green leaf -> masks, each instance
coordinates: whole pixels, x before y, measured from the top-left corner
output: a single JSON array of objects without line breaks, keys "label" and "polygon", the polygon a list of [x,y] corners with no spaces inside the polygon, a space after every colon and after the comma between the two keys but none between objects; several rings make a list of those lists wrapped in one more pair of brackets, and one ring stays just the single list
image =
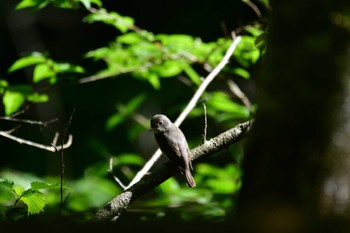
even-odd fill
[{"label": "green leaf", "polygon": [[33,7],[35,9],[39,9],[44,8],[48,3],[49,5],[49,0],[23,0],[18,4],[16,6],[16,10],[22,9],[24,8]]},{"label": "green leaf", "polygon": [[186,51],[190,51],[193,49],[194,45],[194,39],[193,37],[189,35],[179,34],[168,35],[164,34],[161,34],[156,36],[156,38],[160,40],[164,46],[168,48],[170,52],[174,53]]},{"label": "green leaf", "polygon": [[26,190],[21,198],[21,202],[22,201],[27,205],[28,209],[28,215],[33,214],[37,214],[43,211],[44,211],[44,206],[45,208],[47,201],[46,202],[46,197],[42,192],[30,189],[28,190]]},{"label": "green leaf", "polygon": [[156,66],[152,67],[152,71],[156,72],[160,77],[173,77],[181,73],[183,68],[183,63],[182,61],[170,60],[166,60],[163,64]]},{"label": "green leaf", "polygon": [[8,86],[8,82],[6,80],[2,79],[0,79],[0,94],[4,93],[6,89]]},{"label": "green leaf", "polygon": [[267,33],[262,33],[261,35],[256,38],[255,42],[255,46],[259,49],[260,49],[264,51],[266,49],[267,45]]},{"label": "green leaf", "polygon": [[144,93],[142,93],[133,98],[125,105],[119,105],[118,108],[118,112],[109,117],[106,123],[106,128],[107,130],[111,130],[115,128],[132,114],[134,113],[141,103],[145,100],[146,96]]},{"label": "green leaf", "polygon": [[232,114],[236,117],[240,117],[245,118],[249,116],[249,110],[244,106],[238,104],[232,101],[228,95],[222,92],[213,92],[211,98],[209,99],[207,109],[212,108],[218,111]]},{"label": "green leaf", "polygon": [[144,164],[144,159],[140,156],[136,154],[126,153],[127,154],[123,154],[116,156],[115,161],[114,159],[114,164],[117,165],[138,165],[140,166]]},{"label": "green leaf", "polygon": [[19,110],[19,109],[23,104],[25,101],[25,96],[23,93],[9,90],[7,90],[4,95],[3,98],[3,102],[5,109],[5,115],[8,116],[12,115],[14,113]]},{"label": "green leaf", "polygon": [[75,65],[68,63],[54,63],[55,71],[58,73],[64,73],[68,72],[77,73],[83,73],[85,72],[83,68],[80,66]]},{"label": "green leaf", "polygon": [[121,15],[116,12],[107,12],[107,10],[103,8],[99,8],[96,12],[90,14],[84,18],[84,22],[85,21],[89,23],[96,22],[103,22],[103,23],[112,25],[122,32],[123,33],[125,33],[134,26],[134,19],[130,17]]},{"label": "green leaf", "polygon": [[194,83],[199,86],[201,83],[202,82],[199,75],[192,67],[192,66],[187,63],[184,62],[183,65],[183,69],[188,76],[191,80]]},{"label": "green leaf", "polygon": [[108,130],[111,130],[115,128],[116,127],[126,119],[126,116],[122,115],[118,113],[114,114],[107,119],[105,128]]},{"label": "green leaf", "polygon": [[263,32],[264,31],[260,29],[255,27],[249,26],[244,29],[248,32],[253,36],[256,37],[260,36]]},{"label": "green leaf", "polygon": [[153,87],[154,88],[157,90],[161,89],[160,88],[160,85],[159,76],[153,73],[152,72],[149,76],[148,74],[148,79],[147,79],[149,82]]},{"label": "green leaf", "polygon": [[27,96],[27,100],[32,102],[37,103],[47,102],[49,99],[48,95],[44,94],[34,93],[32,94]]},{"label": "green leaf", "polygon": [[125,44],[130,44],[128,45],[136,44],[142,41],[143,39],[139,33],[133,32],[129,32],[131,33],[124,34],[118,37],[117,38],[117,42]]},{"label": "green leaf", "polygon": [[238,45],[236,49],[233,54],[237,61],[244,67],[248,67],[251,65],[256,63],[260,56],[260,50],[256,48],[255,43],[255,37],[247,36],[243,36],[241,41]]},{"label": "green leaf", "polygon": [[238,67],[237,67],[233,69],[233,73],[234,73],[240,76],[241,77],[246,78],[244,79],[249,79],[250,77],[250,73],[246,70],[242,68]]},{"label": "green leaf", "polygon": [[18,60],[13,64],[11,66],[8,70],[8,72],[12,72],[22,68],[27,67],[33,65],[42,63],[46,61],[46,59],[41,53],[37,52],[36,52],[31,55],[26,57],[21,58]]},{"label": "green leaf", "polygon": [[206,181],[206,185],[214,190],[215,190],[216,193],[227,194],[231,194],[238,190],[238,186],[237,185],[233,180],[229,179],[221,179],[223,180],[215,179],[210,179]]},{"label": "green leaf", "polygon": [[98,6],[99,7],[103,6],[102,5],[102,2],[99,0],[79,0],[84,6],[86,9],[91,9],[91,5],[94,4]]},{"label": "green leaf", "polygon": [[40,82],[42,80],[47,79],[53,77],[55,77],[56,73],[49,64],[45,63],[46,64],[39,64],[35,67],[33,77],[33,82],[36,83]]},{"label": "green leaf", "polygon": [[38,181],[33,181],[35,182],[31,182],[31,189],[35,191],[39,190],[40,189],[45,189],[58,188],[61,186],[58,183],[52,184],[44,182]]},{"label": "green leaf", "polygon": [[0,179],[0,185],[4,186],[8,188],[12,189],[14,185],[14,182],[7,179],[1,178]]},{"label": "green leaf", "polygon": [[20,186],[13,186],[12,191],[13,189],[13,191],[16,196],[16,197],[20,197],[23,193],[24,192],[24,188]]}]

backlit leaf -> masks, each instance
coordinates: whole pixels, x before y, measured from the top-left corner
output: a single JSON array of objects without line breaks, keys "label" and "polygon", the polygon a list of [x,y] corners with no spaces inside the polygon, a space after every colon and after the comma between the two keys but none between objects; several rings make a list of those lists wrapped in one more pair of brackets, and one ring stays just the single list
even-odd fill
[{"label": "backlit leaf", "polygon": [[40,53],[33,53],[32,55],[18,59],[15,63],[11,65],[11,66],[8,70],[8,72],[12,72],[22,68],[37,64],[42,63],[46,61],[46,58]]},{"label": "backlit leaf", "polygon": [[46,197],[43,193],[30,189],[28,190],[26,190],[20,200],[24,202],[27,205],[28,209],[28,215],[33,214],[37,214],[43,211],[44,211],[44,206],[45,208],[47,202]]},{"label": "backlit leaf", "polygon": [[27,96],[27,100],[31,101],[32,102],[38,103],[47,102],[49,99],[48,95],[44,94],[34,93],[32,94]]},{"label": "backlit leaf", "polygon": [[42,80],[50,78],[56,75],[55,71],[47,64],[39,64],[35,67],[33,77],[33,82],[36,83],[42,81]]},{"label": "backlit leaf", "polygon": [[9,116],[18,111],[25,101],[25,95],[22,93],[14,91],[8,90],[7,90],[4,95],[2,100],[5,107],[5,112],[6,116]]}]

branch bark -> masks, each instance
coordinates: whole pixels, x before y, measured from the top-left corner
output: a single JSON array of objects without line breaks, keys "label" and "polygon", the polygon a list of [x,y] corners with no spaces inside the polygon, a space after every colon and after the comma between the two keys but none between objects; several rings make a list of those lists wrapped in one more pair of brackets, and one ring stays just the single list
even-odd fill
[{"label": "branch bark", "polygon": [[[124,191],[109,202],[101,209],[96,214],[93,219],[93,221],[110,221],[120,216],[132,203],[134,201],[166,180],[180,171],[169,162],[150,174],[145,176],[138,182]],[[200,158],[205,157],[226,149],[231,145],[243,138],[251,129],[253,121],[247,121],[240,124],[235,127],[228,130],[215,137],[203,144],[191,150],[191,157],[192,161],[197,160]]]}]

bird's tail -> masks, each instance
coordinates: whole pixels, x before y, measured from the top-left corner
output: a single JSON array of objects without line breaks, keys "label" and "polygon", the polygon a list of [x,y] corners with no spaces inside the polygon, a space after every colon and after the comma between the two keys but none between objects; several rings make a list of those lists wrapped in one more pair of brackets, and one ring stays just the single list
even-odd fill
[{"label": "bird's tail", "polygon": [[186,169],[185,168],[184,173],[186,180],[188,186],[193,188],[194,187],[196,186],[196,183],[191,173],[190,169]]}]

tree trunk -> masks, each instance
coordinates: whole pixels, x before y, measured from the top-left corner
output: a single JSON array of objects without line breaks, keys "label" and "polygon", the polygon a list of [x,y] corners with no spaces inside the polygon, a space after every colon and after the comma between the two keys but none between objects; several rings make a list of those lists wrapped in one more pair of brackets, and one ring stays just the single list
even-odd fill
[{"label": "tree trunk", "polygon": [[267,51],[263,66],[263,72],[258,82],[258,109],[255,125],[245,154],[243,184],[237,209],[238,218],[242,229],[252,232],[297,232],[301,230],[316,230],[320,219],[350,219],[350,81],[350,0],[310,0],[271,0],[272,12]]}]

